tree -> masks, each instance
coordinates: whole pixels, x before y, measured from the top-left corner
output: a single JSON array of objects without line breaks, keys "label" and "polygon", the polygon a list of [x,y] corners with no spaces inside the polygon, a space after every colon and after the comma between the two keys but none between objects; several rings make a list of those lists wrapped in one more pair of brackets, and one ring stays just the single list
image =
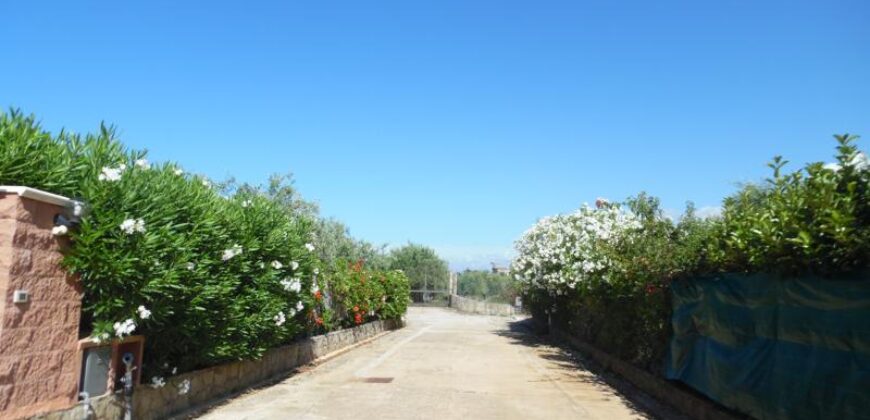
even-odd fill
[{"label": "tree", "polygon": [[315,232],[315,244],[322,260],[330,262],[340,260],[355,262],[362,260],[367,268],[377,270],[385,270],[389,268],[389,261],[385,251],[386,245],[377,246],[362,240],[355,239],[351,236],[348,227],[338,220],[320,218],[314,228]]},{"label": "tree", "polygon": [[449,280],[449,271],[447,263],[439,257],[433,249],[420,245],[409,243],[399,248],[393,249],[390,253],[390,268],[404,271],[409,279],[412,290],[447,290]]},{"label": "tree", "polygon": [[478,299],[504,302],[511,303],[516,293],[513,280],[508,275],[479,270],[467,270],[459,274],[458,279],[457,291],[460,296],[466,296]]}]

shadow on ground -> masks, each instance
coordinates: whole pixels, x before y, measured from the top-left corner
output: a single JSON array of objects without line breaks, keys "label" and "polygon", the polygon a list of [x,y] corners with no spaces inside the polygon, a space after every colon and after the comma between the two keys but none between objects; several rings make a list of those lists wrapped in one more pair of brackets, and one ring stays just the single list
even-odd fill
[{"label": "shadow on ground", "polygon": [[557,343],[547,335],[536,334],[532,318],[528,318],[507,323],[507,328],[494,332],[497,335],[511,339],[511,344],[535,348],[537,356],[562,369],[569,378],[560,378],[565,382],[580,382],[596,385],[607,396],[621,399],[637,414],[659,419],[672,420],[688,420],[688,418],[669,406],[656,400],[638,389],[626,380],[601,366],[578,351],[571,349],[566,343]]}]

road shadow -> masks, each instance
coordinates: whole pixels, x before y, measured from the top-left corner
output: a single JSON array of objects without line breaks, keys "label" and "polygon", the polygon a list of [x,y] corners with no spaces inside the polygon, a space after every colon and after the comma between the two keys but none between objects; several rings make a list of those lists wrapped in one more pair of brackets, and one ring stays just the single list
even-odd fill
[{"label": "road shadow", "polygon": [[667,405],[647,395],[632,384],[565,343],[556,342],[549,335],[536,333],[532,318],[525,319],[508,322],[506,328],[495,331],[496,335],[509,338],[511,344],[537,349],[534,354],[549,365],[560,368],[560,381],[590,384],[595,387],[607,398],[620,398],[636,415],[665,420],[688,420],[689,418]]}]

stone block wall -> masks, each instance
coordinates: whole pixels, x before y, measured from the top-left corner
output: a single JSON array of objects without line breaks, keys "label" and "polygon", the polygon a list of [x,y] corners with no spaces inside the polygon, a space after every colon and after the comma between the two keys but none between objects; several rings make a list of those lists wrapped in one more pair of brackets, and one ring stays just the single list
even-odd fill
[{"label": "stone block wall", "polygon": [[[68,406],[77,400],[78,381],[77,344],[81,306],[81,291],[75,279],[70,277],[60,266],[65,239],[51,235],[55,215],[66,211],[61,204],[48,202],[0,189],[0,298],[0,406],[0,418],[13,419]],[[30,295],[27,303],[13,303],[13,292],[24,289]]]}]

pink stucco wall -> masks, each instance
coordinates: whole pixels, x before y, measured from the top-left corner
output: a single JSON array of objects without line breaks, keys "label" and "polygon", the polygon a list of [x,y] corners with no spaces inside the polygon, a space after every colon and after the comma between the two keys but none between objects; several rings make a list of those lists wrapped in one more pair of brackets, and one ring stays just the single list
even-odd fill
[{"label": "pink stucco wall", "polygon": [[[77,282],[60,267],[65,239],[52,236],[53,217],[64,209],[59,206],[0,192],[0,309],[0,418],[18,418],[69,406],[76,401],[78,382],[77,342],[81,307],[81,292]],[[13,304],[13,292],[19,288],[30,293],[30,301],[25,304]]]}]

